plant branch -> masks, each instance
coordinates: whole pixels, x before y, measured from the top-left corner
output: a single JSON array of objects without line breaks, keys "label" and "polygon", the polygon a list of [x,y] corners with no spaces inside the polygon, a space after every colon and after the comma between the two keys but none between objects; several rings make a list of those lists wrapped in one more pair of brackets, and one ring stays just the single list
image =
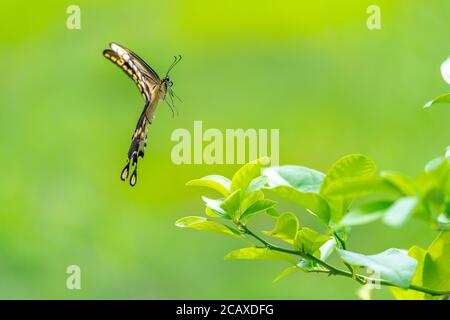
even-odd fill
[{"label": "plant branch", "polygon": [[[263,244],[263,246],[272,250],[286,253],[299,256],[305,259],[313,261],[326,269],[320,271],[316,270],[312,270],[312,272],[326,272],[331,275],[338,275],[354,279],[358,282],[364,285],[370,282],[377,281],[382,285],[388,286],[397,287],[397,286],[385,280],[380,279],[376,279],[368,277],[341,269],[333,266],[309,253],[303,252],[304,251],[293,250],[277,246],[267,241],[253,232],[248,227],[244,225],[240,225],[240,228],[245,231],[242,232],[253,237]],[[450,295],[450,292],[435,290],[418,286],[411,284],[408,289],[417,291],[425,293],[436,296],[446,295]]]}]

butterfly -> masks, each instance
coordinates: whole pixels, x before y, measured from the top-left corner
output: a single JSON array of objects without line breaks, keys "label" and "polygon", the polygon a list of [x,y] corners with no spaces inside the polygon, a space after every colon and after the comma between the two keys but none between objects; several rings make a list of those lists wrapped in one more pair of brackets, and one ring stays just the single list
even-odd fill
[{"label": "butterfly", "polygon": [[[110,43],[110,49],[103,50],[103,56],[114,63],[122,69],[136,84],[145,101],[143,110],[139,118],[134,132],[131,138],[131,143],[128,152],[128,157],[126,166],[122,170],[120,178],[123,182],[128,178],[130,170],[130,166],[135,168],[129,180],[130,186],[135,186],[137,181],[137,164],[140,157],[144,158],[144,151],[147,145],[147,137],[148,125],[152,123],[157,105],[162,100],[166,101],[173,111],[174,106],[173,97],[177,97],[172,89],[173,83],[170,79],[169,73],[176,64],[181,60],[181,56],[175,57],[164,78],[161,79],[158,75],[145,61],[132,51],[123,46],[116,43]],[[170,103],[168,101],[165,97],[169,97]]]}]

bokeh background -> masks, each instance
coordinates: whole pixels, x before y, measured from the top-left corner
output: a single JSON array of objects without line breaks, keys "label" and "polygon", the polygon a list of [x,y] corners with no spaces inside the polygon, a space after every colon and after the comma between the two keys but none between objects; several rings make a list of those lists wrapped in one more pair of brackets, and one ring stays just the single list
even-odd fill
[{"label": "bokeh background", "polygon": [[[172,1],[75,1],[2,1],[0,24],[0,166],[0,298],[123,299],[356,299],[357,284],[345,278],[296,273],[274,285],[271,280],[285,267],[281,262],[257,261],[224,261],[222,256],[242,243],[224,236],[175,228],[174,221],[182,216],[203,214],[202,190],[183,186],[187,180],[214,173],[230,176],[239,166],[175,165],[171,162],[171,132],[178,127],[192,129],[194,120],[203,120],[204,128],[280,128],[280,160],[282,164],[299,164],[325,171],[338,158],[349,153],[364,153],[374,159],[381,168],[416,174],[429,159],[442,154],[449,141],[450,108],[421,109],[424,102],[450,89],[440,77],[439,64],[450,55],[450,3],[445,0],[421,1],[402,0],[306,1],[212,1],[208,0]],[[103,58],[101,53],[112,40],[130,47],[148,61],[160,74],[164,74],[174,54],[182,54],[184,59],[173,71],[174,88],[184,103],[178,103],[179,116],[174,118],[166,105],[162,103],[149,134],[149,146],[141,165],[137,188],[119,181],[132,131],[144,103],[133,83],[119,69]],[[371,254],[392,247],[407,248],[414,244],[426,247],[435,235],[425,223],[412,221],[401,232],[378,223],[353,229],[349,243],[351,250]],[[82,290],[66,290],[66,267],[73,264],[80,265],[82,274]],[[382,30],[368,31],[366,8],[372,4],[380,5]],[[75,3],[81,7],[81,30],[66,29],[67,7]],[[284,202],[280,208],[295,210],[304,225],[315,225],[314,220],[298,208]],[[254,221],[257,228],[270,229],[272,222],[266,217]],[[375,298],[391,298],[389,290],[375,291]]]}]

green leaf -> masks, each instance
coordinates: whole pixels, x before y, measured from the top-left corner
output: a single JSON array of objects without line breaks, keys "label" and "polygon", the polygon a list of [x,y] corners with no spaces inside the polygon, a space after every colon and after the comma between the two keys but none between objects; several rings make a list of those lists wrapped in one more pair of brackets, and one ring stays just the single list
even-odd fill
[{"label": "green leaf", "polygon": [[[441,213],[438,217],[436,221],[437,223],[438,229],[442,231],[450,231],[450,214],[448,213]],[[447,212],[450,212],[449,208],[450,204],[447,204]]]},{"label": "green leaf", "polygon": [[309,192],[318,193],[320,189],[321,184],[324,179],[325,175],[318,171],[304,167],[300,166],[290,166],[271,167],[263,170],[263,175],[267,177],[269,185],[273,187],[281,185],[285,185],[290,186],[302,192]]},{"label": "green leaf", "polygon": [[380,177],[374,176],[369,177],[343,178],[330,183],[327,189],[326,195],[330,198],[336,198],[347,199],[351,200],[356,198],[365,196],[371,193],[384,191],[389,189],[389,185],[387,185],[384,179]]},{"label": "green leaf", "polygon": [[278,211],[277,209],[276,211],[276,209],[272,207],[272,208],[267,209],[266,212],[267,215],[275,219],[278,219],[280,215]]},{"label": "green leaf", "polygon": [[236,172],[232,178],[231,185],[231,192],[233,192],[240,189],[242,193],[245,193],[251,182],[256,178],[261,175],[261,170],[265,163],[267,163],[267,157],[266,157],[248,163],[243,166]]},{"label": "green leaf", "polygon": [[258,191],[265,186],[268,180],[268,178],[264,176],[260,176],[252,180],[248,187],[246,191],[246,194],[249,194],[253,192]]},{"label": "green leaf", "polygon": [[437,290],[450,292],[450,231],[445,231],[440,233],[427,250],[428,254],[428,259],[425,260],[423,275],[423,286]]},{"label": "green leaf", "polygon": [[337,250],[342,260],[352,265],[369,268],[380,274],[381,278],[401,288],[408,288],[410,284],[418,262],[401,251],[401,250],[393,248],[387,250],[381,253],[374,255],[364,255],[337,248]]},{"label": "green leaf", "polygon": [[425,171],[428,172],[433,170],[439,167],[446,159],[444,156],[440,156],[440,157],[435,158],[428,162],[425,166]]},{"label": "green leaf", "polygon": [[187,186],[199,186],[208,187],[217,191],[226,197],[230,192],[231,181],[227,178],[219,175],[211,175],[198,179],[192,180],[186,183]]},{"label": "green leaf", "polygon": [[220,207],[222,209],[231,217],[233,221],[238,221],[240,213],[239,211],[240,207],[240,189],[236,190],[227,197],[223,202]]},{"label": "green leaf", "polygon": [[391,206],[387,210],[383,218],[383,222],[388,225],[394,227],[399,227],[405,223],[412,215],[417,205],[418,201],[417,197],[404,197],[399,199]]},{"label": "green leaf", "polygon": [[215,214],[221,217],[228,219],[230,219],[230,217],[221,207],[223,200],[219,200],[207,198],[208,197],[203,196],[202,199],[205,202],[206,208],[210,209],[213,213],[210,212],[209,210],[208,213]]},{"label": "green leaf", "polygon": [[263,200],[258,200],[255,202],[243,212],[240,218],[241,220],[243,219],[247,219],[251,216],[258,213],[262,212],[276,205],[276,202],[268,199],[261,199]]},{"label": "green leaf", "polygon": [[374,162],[366,156],[358,154],[351,154],[343,157],[333,164],[326,176],[323,183],[321,188],[321,192],[325,193],[330,183],[334,182],[341,179],[346,178],[369,177],[374,175],[376,171],[376,166]]},{"label": "green leaf", "polygon": [[[427,250],[422,249],[416,246],[412,247],[408,252],[410,256],[415,258],[418,262],[418,266],[412,280],[412,284],[430,289],[442,291],[446,292],[450,292],[450,231],[440,233]],[[434,296],[411,290],[403,290],[392,288],[391,291],[397,299],[442,299],[442,296]]]},{"label": "green leaf", "polygon": [[271,231],[263,231],[263,233],[270,236],[275,237],[292,244],[293,243],[299,228],[299,223],[298,219],[295,214],[290,212],[286,212],[279,217],[276,222],[275,228]]},{"label": "green leaf", "polygon": [[210,217],[219,218],[224,218],[224,216],[218,213],[210,208],[206,206],[205,209],[205,214]]},{"label": "green leaf", "polygon": [[440,68],[441,74],[444,80],[449,84],[450,84],[450,57],[449,57],[442,63]]},{"label": "green leaf", "polygon": [[377,201],[370,203],[364,204],[357,208],[352,210],[344,216],[344,218],[339,222],[338,226],[342,227],[343,226],[350,226],[367,224],[377,220],[383,216],[388,208],[392,205],[393,201]]},{"label": "green leaf", "polygon": [[291,201],[307,209],[312,214],[317,216],[320,220],[326,224],[328,224],[330,215],[330,211],[327,202],[319,194],[310,192],[302,192],[290,186],[281,185],[276,187],[266,188],[265,190],[286,199]]},{"label": "green leaf", "polygon": [[[423,286],[423,280],[422,282],[424,263],[427,255],[428,255],[427,251],[417,246],[413,246],[408,250],[408,255],[418,261],[418,264],[412,279],[411,284],[419,286]],[[421,300],[425,299],[425,293],[409,289],[407,290],[395,287],[390,287],[390,290],[393,294],[396,299],[401,300]]]},{"label": "green leaf", "polygon": [[323,244],[320,248],[320,259],[324,261],[328,259],[331,254],[333,253],[336,248],[336,240],[333,238]]},{"label": "green leaf", "polygon": [[414,180],[409,177],[404,175],[400,173],[389,171],[383,171],[385,172],[381,172],[381,176],[385,179],[385,181],[389,183],[398,190],[398,192],[404,195],[412,196],[416,195],[417,191],[417,189]]},{"label": "green leaf", "polygon": [[352,199],[331,198],[329,194],[331,185],[336,183],[339,181],[348,181],[352,179],[363,179],[374,176],[376,170],[376,166],[372,160],[363,155],[354,154],[352,155],[347,155],[335,162],[329,170],[321,186],[320,193],[322,195],[328,200],[331,212],[331,219],[334,223],[338,223],[347,212],[348,209]]},{"label": "green leaf", "polygon": [[238,259],[249,260],[275,260],[286,261],[292,264],[296,265],[296,259],[292,256],[288,254],[281,252],[271,250],[268,248],[246,247],[241,249],[235,250],[227,254],[225,257],[226,260]]},{"label": "green leaf", "polygon": [[282,271],[273,281],[274,284],[286,276],[296,271],[298,271],[301,269],[296,266],[290,266]]},{"label": "green leaf", "polygon": [[231,236],[236,237],[241,237],[239,231],[233,228],[228,226],[206,218],[197,216],[187,216],[176,221],[176,226],[183,228],[189,228],[199,230],[221,233]]},{"label": "green leaf", "polygon": [[306,227],[302,227],[297,233],[295,240],[295,246],[299,249],[303,251],[308,253],[313,254],[318,250],[319,250],[321,246],[331,239],[331,237],[327,235],[322,235],[312,229]]},{"label": "green leaf", "polygon": [[249,207],[257,201],[260,200],[264,199],[264,194],[262,191],[258,190],[256,191],[254,191],[246,195],[243,199],[241,197],[241,211],[244,212]]},{"label": "green leaf", "polygon": [[424,105],[424,108],[428,108],[434,105],[439,104],[450,103],[450,94],[445,94],[441,95],[428,102]]}]

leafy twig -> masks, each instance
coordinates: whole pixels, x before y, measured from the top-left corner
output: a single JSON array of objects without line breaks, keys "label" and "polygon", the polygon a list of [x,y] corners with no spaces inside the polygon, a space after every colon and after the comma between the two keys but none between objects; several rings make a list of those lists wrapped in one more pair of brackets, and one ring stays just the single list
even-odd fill
[{"label": "leafy twig", "polygon": [[[338,275],[354,279],[362,284],[366,284],[370,282],[376,281],[383,285],[387,286],[398,287],[397,286],[385,280],[379,279],[375,279],[351,272],[343,270],[339,268],[335,267],[320,259],[316,257],[311,254],[305,252],[284,248],[270,243],[250,230],[246,225],[240,225],[240,229],[243,230],[242,232],[249,235],[253,237],[263,244],[263,246],[272,250],[286,253],[299,256],[312,261],[326,269],[327,270],[319,270],[323,273],[326,272],[331,275]],[[446,292],[422,287],[411,284],[408,289],[426,293],[434,296],[449,295],[450,292]],[[317,270],[313,270],[313,272],[320,272]]]}]

